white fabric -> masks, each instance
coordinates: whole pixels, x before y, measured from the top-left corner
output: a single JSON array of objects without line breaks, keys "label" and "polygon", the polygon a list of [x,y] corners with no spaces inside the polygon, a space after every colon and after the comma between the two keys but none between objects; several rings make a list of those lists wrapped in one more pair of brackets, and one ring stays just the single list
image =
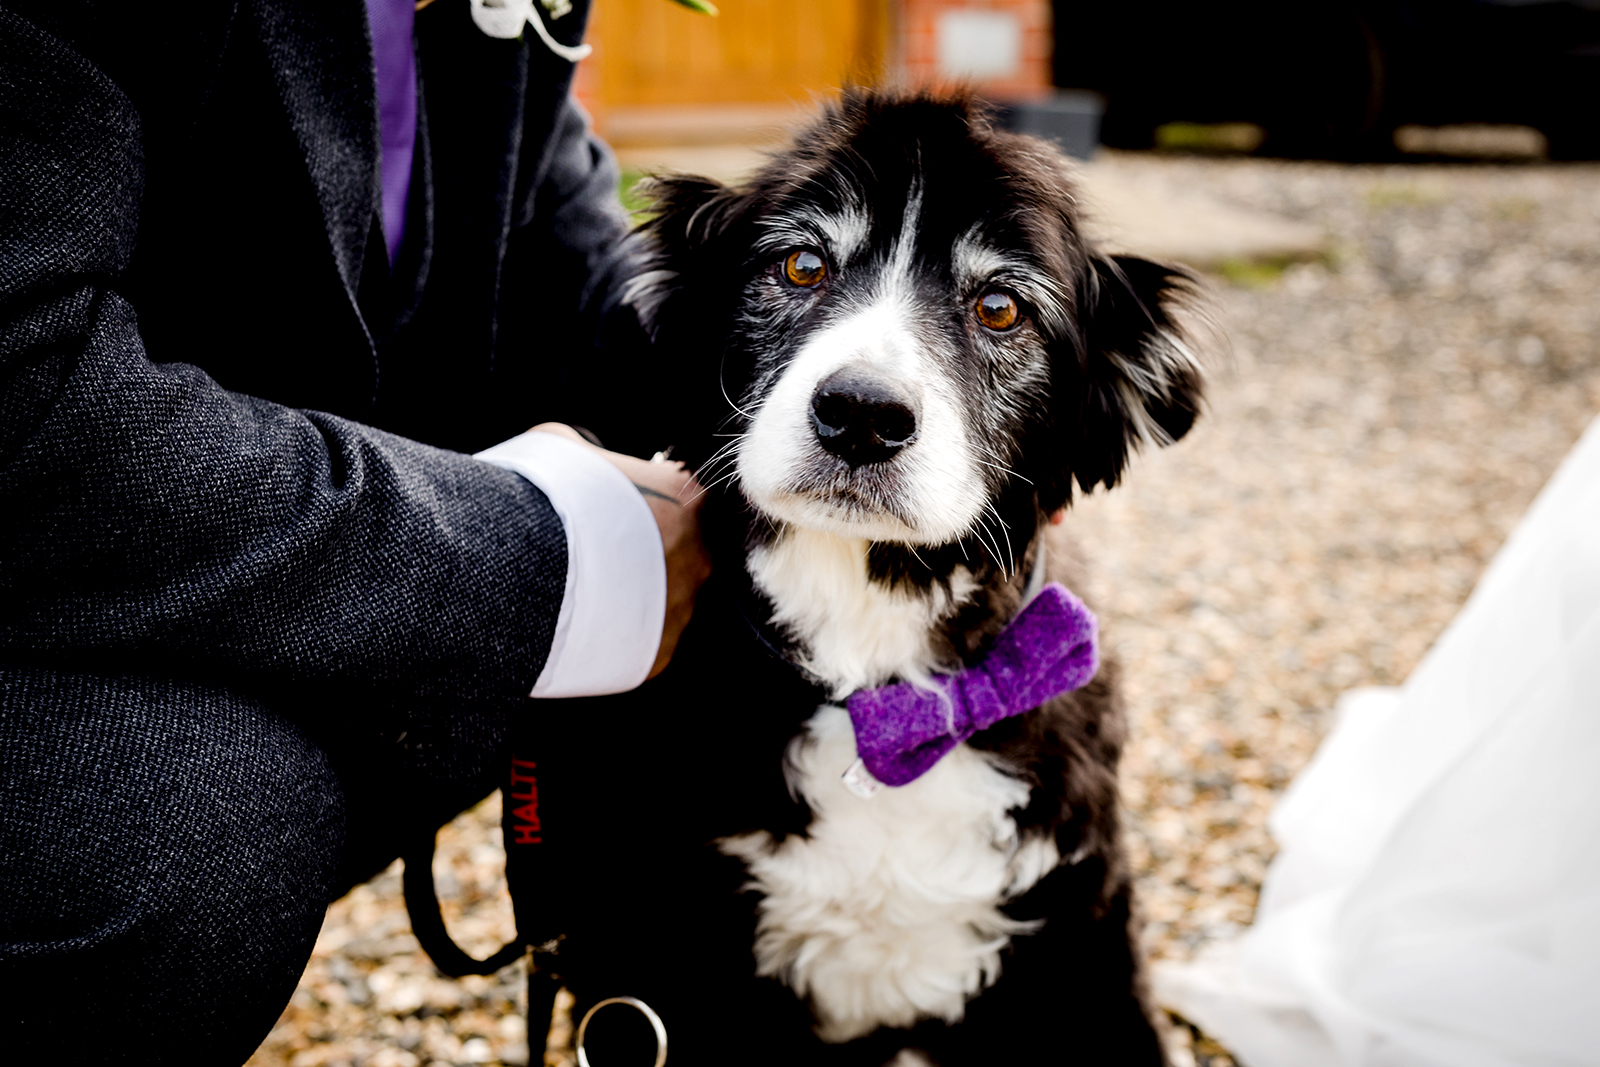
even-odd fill
[{"label": "white fabric", "polygon": [[640,492],[621,471],[586,446],[553,434],[530,431],[476,455],[478,459],[519,473],[545,493],[563,524],[567,537],[568,565],[565,588],[550,653],[531,694],[539,699],[601,695],[629,690],[646,680],[661,645],[666,602],[666,573],[663,544],[654,517]]},{"label": "white fabric", "polygon": [[501,39],[513,39],[520,36],[526,23],[536,17],[531,0],[471,0],[470,10],[472,19],[479,29],[489,36]]},{"label": "white fabric", "polygon": [[1335,728],[1272,814],[1271,827],[1282,849],[1269,871],[1254,926],[1235,941],[1204,951],[1194,964],[1157,968],[1157,997],[1229,1047],[1246,1067],[1521,1067],[1600,1064],[1600,423],[1597,419],[1529,510],[1463,609],[1403,688],[1347,693]]},{"label": "white fabric", "polygon": [[[570,46],[557,42],[535,10],[532,0],[471,0],[470,9],[472,19],[479,29],[488,36],[500,39],[512,39],[520,37],[525,25],[532,25],[545,46],[558,57],[572,63],[577,63],[592,54],[592,46],[585,44]],[[545,3],[553,19],[558,19],[572,10],[572,5],[566,0]]]}]

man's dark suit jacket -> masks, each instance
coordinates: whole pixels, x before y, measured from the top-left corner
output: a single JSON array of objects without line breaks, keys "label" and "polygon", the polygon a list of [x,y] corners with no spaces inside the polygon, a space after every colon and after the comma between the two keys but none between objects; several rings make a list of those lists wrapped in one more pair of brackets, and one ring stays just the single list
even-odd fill
[{"label": "man's dark suit jacket", "polygon": [[[466,0],[438,0],[416,16],[422,107],[406,244],[392,277],[378,227],[379,137],[369,33],[362,0],[0,0],[0,660],[101,673],[167,674],[280,693],[338,716],[380,707],[424,717],[448,730],[452,707],[522,699],[542,668],[563,591],[566,541],[546,498],[521,478],[462,456],[549,418],[584,419],[598,321],[624,223],[615,204],[615,173],[567,99],[572,70],[536,39],[492,40],[472,24]],[[569,44],[581,37],[586,4],[553,26]],[[633,371],[613,364],[603,371],[625,382]]]}]

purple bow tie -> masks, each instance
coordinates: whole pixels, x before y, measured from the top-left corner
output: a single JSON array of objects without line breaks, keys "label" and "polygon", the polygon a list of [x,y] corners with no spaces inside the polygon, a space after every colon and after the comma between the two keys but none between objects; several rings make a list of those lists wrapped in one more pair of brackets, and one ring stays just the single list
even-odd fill
[{"label": "purple bow tie", "polygon": [[1028,712],[1058,694],[1087,685],[1097,670],[1096,619],[1080,600],[1059,583],[1049,583],[1003,630],[982,662],[958,674],[933,678],[933,689],[900,683],[856,691],[847,699],[847,708],[855,729],[858,755],[872,776],[885,785],[900,786],[915,780],[963,740],[1003,719]]}]

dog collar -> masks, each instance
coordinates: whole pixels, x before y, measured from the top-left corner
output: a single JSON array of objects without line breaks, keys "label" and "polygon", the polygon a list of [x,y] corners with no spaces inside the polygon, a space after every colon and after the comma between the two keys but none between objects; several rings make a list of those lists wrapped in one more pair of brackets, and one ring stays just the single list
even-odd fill
[{"label": "dog collar", "polygon": [[[1029,712],[1055,696],[1086,685],[1097,671],[1097,620],[1087,607],[1060,583],[1047,583],[997,637],[990,652],[978,663],[954,675],[937,676],[924,683],[902,682],[854,692],[845,703],[856,733],[858,761],[845,775],[845,784],[859,795],[870,795],[878,783],[899,787],[917,779],[962,741],[1002,720]],[[875,782],[862,777],[863,768]]]}]

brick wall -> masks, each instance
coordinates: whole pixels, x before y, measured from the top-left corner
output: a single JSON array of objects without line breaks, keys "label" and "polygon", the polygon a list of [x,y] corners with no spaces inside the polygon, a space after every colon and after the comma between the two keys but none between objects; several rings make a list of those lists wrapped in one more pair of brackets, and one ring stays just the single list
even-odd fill
[{"label": "brick wall", "polygon": [[1045,95],[1051,86],[1051,12],[1048,0],[900,0],[900,76],[911,86],[966,83],[997,99],[1028,99]]}]

